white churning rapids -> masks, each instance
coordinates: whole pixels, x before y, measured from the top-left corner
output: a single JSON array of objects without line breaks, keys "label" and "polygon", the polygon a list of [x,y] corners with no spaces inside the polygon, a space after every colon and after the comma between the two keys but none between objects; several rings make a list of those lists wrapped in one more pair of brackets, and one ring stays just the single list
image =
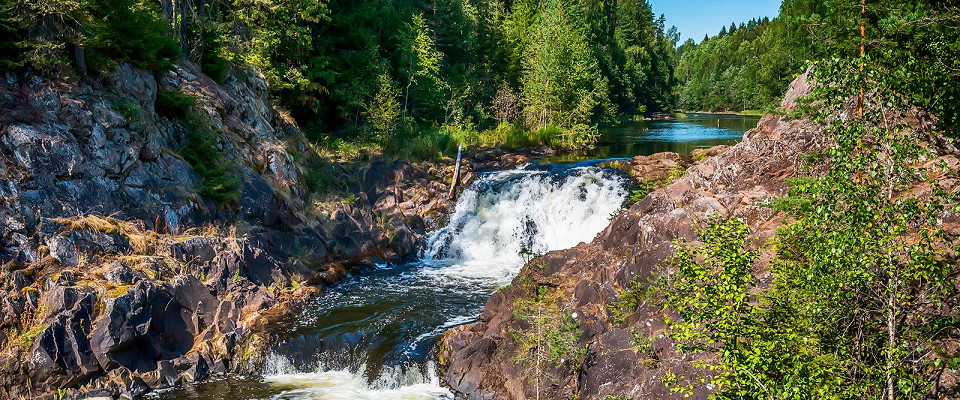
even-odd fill
[{"label": "white churning rapids", "polygon": [[[588,242],[609,225],[610,217],[622,207],[628,194],[625,180],[613,172],[595,167],[576,167],[555,171],[520,169],[483,174],[462,192],[447,226],[429,234],[421,251],[421,265],[392,279],[378,283],[386,293],[407,286],[406,291],[428,287],[437,292],[451,292],[447,296],[461,296],[467,291],[478,292],[484,298],[499,286],[509,283],[524,264],[523,248],[537,254],[573,247],[581,242]],[[377,399],[453,399],[452,394],[442,387],[433,361],[386,365],[374,376],[367,376],[365,363],[359,359],[346,365],[322,363],[305,371],[295,366],[283,355],[270,354],[263,380],[283,391],[273,399]],[[435,338],[445,329],[472,320],[477,315],[471,312],[464,315],[446,315],[448,322],[431,327],[410,341],[415,347],[428,338]]]},{"label": "white churning rapids", "polygon": [[446,227],[430,233],[422,257],[426,263],[445,265],[432,272],[454,277],[495,280],[502,284],[508,283],[523,265],[522,249],[526,249],[536,254],[573,247],[582,242],[588,242],[608,226],[611,216],[621,208],[627,196],[624,179],[610,172],[596,167],[579,167],[559,172],[520,169],[493,173],[482,177],[463,192]]}]

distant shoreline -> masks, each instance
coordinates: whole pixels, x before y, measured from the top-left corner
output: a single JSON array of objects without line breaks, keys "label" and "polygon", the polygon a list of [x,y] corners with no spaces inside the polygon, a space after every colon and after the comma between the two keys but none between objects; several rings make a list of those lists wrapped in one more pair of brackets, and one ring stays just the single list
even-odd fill
[{"label": "distant shoreline", "polygon": [[688,114],[698,114],[719,115],[742,116],[762,116],[768,113],[758,110],[746,110],[741,112],[731,111],[683,111],[683,113]]}]

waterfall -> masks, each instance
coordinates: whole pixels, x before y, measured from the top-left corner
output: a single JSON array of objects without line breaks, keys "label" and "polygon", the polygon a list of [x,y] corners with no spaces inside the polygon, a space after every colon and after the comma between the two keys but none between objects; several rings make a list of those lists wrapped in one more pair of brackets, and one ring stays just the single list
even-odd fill
[{"label": "waterfall", "polygon": [[[283,357],[271,353],[268,357],[263,381],[285,390],[282,395],[273,397],[279,399],[369,400],[398,399],[454,399],[449,391],[441,387],[434,362],[429,362],[422,366],[412,366],[408,367],[394,366],[384,367],[375,379],[370,379],[361,372],[345,369],[325,368],[322,364],[313,372],[302,372]],[[363,371],[365,366],[361,365],[359,371]]]},{"label": "waterfall", "polygon": [[480,279],[495,279],[503,283],[511,279],[523,264],[523,250],[536,254],[573,247],[582,242],[588,242],[608,225],[611,215],[621,208],[628,194],[625,180],[613,172],[595,167],[576,167],[560,171],[518,169],[487,174],[474,181],[461,195],[447,226],[429,234],[422,255],[424,262],[442,266],[433,270],[444,275]]},{"label": "waterfall", "polygon": [[613,171],[594,167],[575,167],[546,170],[541,167],[482,174],[462,192],[447,226],[428,234],[420,254],[422,261],[413,264],[380,269],[332,288],[301,313],[295,330],[302,331],[278,344],[269,355],[263,372],[263,382],[279,393],[273,399],[369,399],[373,400],[408,399],[436,400],[454,398],[442,385],[430,353],[433,343],[447,329],[473,321],[492,291],[510,281],[524,264],[523,250],[538,254],[571,247],[590,240],[607,226],[611,215],[621,208],[627,197],[626,180]]}]

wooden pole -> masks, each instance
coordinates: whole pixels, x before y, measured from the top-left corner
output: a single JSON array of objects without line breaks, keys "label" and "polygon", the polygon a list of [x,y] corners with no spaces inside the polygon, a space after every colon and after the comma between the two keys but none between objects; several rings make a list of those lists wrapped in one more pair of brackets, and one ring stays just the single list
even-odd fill
[{"label": "wooden pole", "polygon": [[447,199],[455,199],[460,180],[460,164],[461,166],[462,149],[463,147],[462,142],[459,144],[454,174],[452,180],[450,191]]}]

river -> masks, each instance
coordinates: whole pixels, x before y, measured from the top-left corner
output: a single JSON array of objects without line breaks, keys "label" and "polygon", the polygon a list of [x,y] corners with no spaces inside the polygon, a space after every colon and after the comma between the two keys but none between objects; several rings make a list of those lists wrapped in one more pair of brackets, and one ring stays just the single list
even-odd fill
[{"label": "river", "polygon": [[462,192],[447,227],[429,233],[420,250],[420,261],[403,265],[380,265],[351,278],[310,302],[276,329],[265,367],[260,376],[231,376],[152,395],[165,399],[327,399],[453,399],[453,395],[441,385],[432,354],[437,338],[449,328],[474,321],[491,293],[510,282],[525,262],[524,249],[537,253],[568,248],[590,240],[604,229],[629,196],[628,183],[618,172],[592,166],[595,160],[674,151],[687,155],[695,148],[737,142],[746,130],[756,125],[757,117],[724,116],[696,114],[678,120],[635,122],[603,130],[601,143],[596,149],[542,159],[527,168],[482,174]]}]

